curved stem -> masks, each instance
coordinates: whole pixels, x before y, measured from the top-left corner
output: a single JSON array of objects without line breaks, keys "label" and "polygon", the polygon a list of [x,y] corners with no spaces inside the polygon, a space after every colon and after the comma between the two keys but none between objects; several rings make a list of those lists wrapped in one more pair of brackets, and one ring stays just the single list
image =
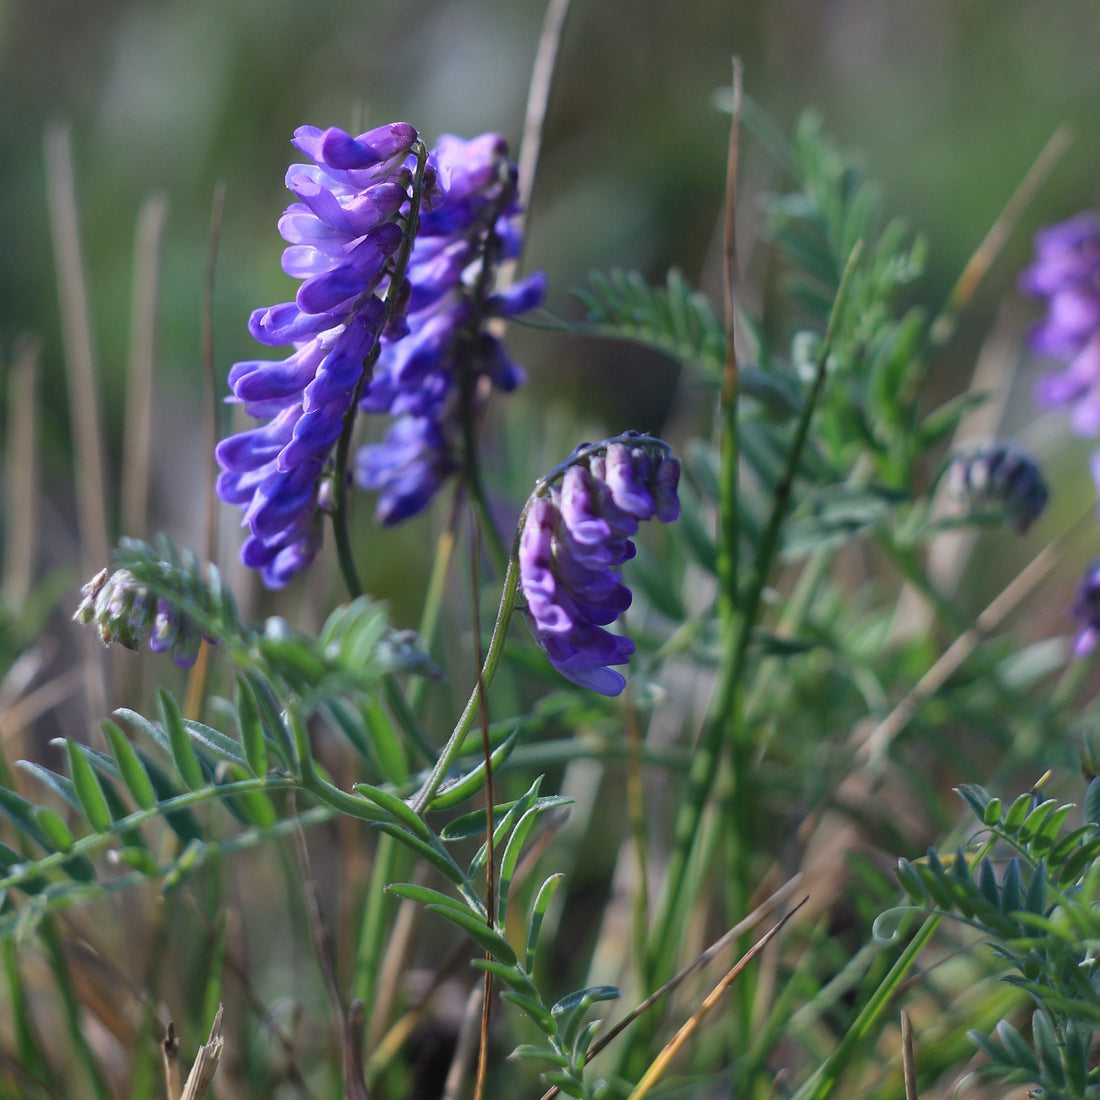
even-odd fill
[{"label": "curved stem", "polygon": [[332,522],[340,571],[352,599],[364,594],[351,549],[347,510],[348,485],[347,480],[350,444],[362,389],[369,379],[381,349],[380,335],[393,316],[400,300],[407,266],[419,228],[420,209],[428,152],[422,142],[418,141],[412,146],[418,161],[412,182],[409,212],[406,219],[405,232],[398,249],[385,300],[385,311],[371,348],[364,360],[363,367],[344,416],[340,435],[337,442],[334,461]]},{"label": "curved stem", "polygon": [[466,737],[480,708],[480,697],[490,684],[503,654],[519,581],[519,569],[516,559],[513,555],[508,560],[500,604],[493,632],[479,679],[454,729],[427,778],[409,805],[418,813],[423,813],[462,749]]}]

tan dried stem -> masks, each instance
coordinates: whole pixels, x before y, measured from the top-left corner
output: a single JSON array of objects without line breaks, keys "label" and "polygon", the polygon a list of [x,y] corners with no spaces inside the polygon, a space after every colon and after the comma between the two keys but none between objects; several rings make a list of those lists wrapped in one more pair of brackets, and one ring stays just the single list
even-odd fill
[{"label": "tan dried stem", "polygon": [[457,1100],[461,1095],[467,1067],[474,1053],[475,1044],[478,1040],[480,1030],[481,1008],[483,997],[482,987],[475,985],[471,990],[467,999],[457,1042],[445,1082],[443,1094],[441,1100]]},{"label": "tan dried stem", "polygon": [[900,1014],[901,1024],[903,1074],[906,1100],[918,1100],[916,1085],[914,1046],[911,1020],[907,1012],[903,1009]]},{"label": "tan dried stem", "polygon": [[892,742],[925,702],[934,695],[969,657],[983,640],[1047,577],[1059,559],[1066,542],[1086,521],[1092,518],[1096,505],[1095,500],[1055,539],[1040,551],[988,605],[978,616],[973,627],[960,634],[886,717],[867,734],[857,734],[857,760],[863,764],[879,764],[884,758]]},{"label": "tan dried stem", "polygon": [[1001,213],[967,263],[930,329],[930,338],[934,346],[944,346],[954,333],[958,315],[972,297],[978,286],[1001,251],[1025,210],[1069,147],[1073,139],[1072,130],[1064,123],[1055,131],[1005,205]]},{"label": "tan dried stem", "polygon": [[[81,572],[87,578],[106,563],[109,551],[106,518],[108,507],[105,492],[103,449],[98,402],[98,387],[78,219],[69,129],[62,123],[48,127],[45,137],[46,180],[51,233],[57,276],[74,452],[78,526],[81,545]],[[104,668],[93,633],[85,631],[86,661],[86,689],[93,718],[105,712],[107,692]]]},{"label": "tan dried stem", "polygon": [[741,957],[707,996],[700,1005],[653,1061],[641,1079],[630,1094],[627,1100],[640,1100],[648,1094],[672,1061],[745,968],[781,930],[801,906],[803,901],[786,914]]},{"label": "tan dried stem", "polygon": [[[485,765],[486,847],[486,920],[489,928],[494,929],[497,904],[496,895],[496,872],[494,842],[494,782],[492,768],[489,717],[484,678],[482,670],[483,662],[480,616],[479,533],[476,513],[471,511],[471,593],[472,621],[483,754]],[[474,1095],[474,1100],[482,1100],[487,1072],[492,1000],[492,975],[487,969],[484,980],[481,1027]]]},{"label": "tan dried stem", "polygon": [[723,402],[728,405],[735,401],[738,384],[738,367],[735,348],[735,321],[737,278],[736,217],[742,95],[742,66],[740,58],[736,56],[732,60],[732,116],[727,158],[726,191],[724,206],[723,251],[723,287],[724,321],[726,341],[726,362],[723,383]]},{"label": "tan dried stem", "polygon": [[37,337],[22,335],[16,342],[9,378],[8,442],[6,452],[6,487],[3,599],[7,606],[17,612],[27,600],[33,583],[38,537],[38,491],[39,469],[37,432],[38,424],[38,379],[41,357],[41,342]]},{"label": "tan dried stem", "polygon": [[179,1061],[179,1039],[175,1032],[174,1023],[169,1020],[161,1046],[166,1084],[166,1095],[169,1100],[179,1100],[182,1093],[181,1067]]},{"label": "tan dried stem", "polygon": [[179,1100],[202,1100],[209,1091],[223,1051],[224,1041],[221,1035],[224,1006],[219,1005],[207,1043],[200,1046]]},{"label": "tan dried stem", "polygon": [[161,247],[168,206],[166,196],[154,193],[146,198],[139,212],[135,237],[131,319],[121,482],[121,514],[123,530],[132,537],[145,538],[148,534],[148,499],[151,459],[153,378],[156,352],[156,328]]},{"label": "tan dried stem", "polygon": [[[218,525],[217,500],[214,489],[217,465],[214,456],[218,435],[219,401],[213,335],[213,301],[216,266],[224,207],[225,184],[218,182],[213,193],[206,262],[204,271],[200,317],[200,353],[203,369],[203,452],[209,464],[204,485],[203,554],[206,561],[214,563],[217,555]],[[192,719],[200,717],[204,700],[211,656],[211,646],[204,638],[200,644],[198,656],[189,676],[183,712]]]},{"label": "tan dried stem", "polygon": [[[753,928],[787,901],[801,883],[801,875],[796,875],[762,902],[685,967],[631,1010],[628,1014],[591,1046],[586,1058],[586,1063],[591,1061],[639,1017],[671,993],[689,976],[710,961],[723,950]],[[540,1100],[554,1100],[559,1091],[557,1087],[553,1087],[544,1093]],[[804,898],[797,906],[784,916],[780,924],[784,922],[806,903]]]}]

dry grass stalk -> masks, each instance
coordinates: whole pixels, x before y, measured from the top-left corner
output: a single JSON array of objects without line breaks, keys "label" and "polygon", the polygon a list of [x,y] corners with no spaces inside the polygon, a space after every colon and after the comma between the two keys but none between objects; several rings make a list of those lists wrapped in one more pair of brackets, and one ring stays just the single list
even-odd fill
[{"label": "dry grass stalk", "polygon": [[[88,578],[107,561],[109,551],[106,520],[108,510],[105,491],[102,433],[98,405],[98,384],[79,231],[69,129],[61,123],[48,128],[45,138],[48,206],[57,275],[74,451],[78,525],[82,552],[81,571]],[[106,711],[107,688],[103,664],[92,632],[83,632],[85,648],[86,690],[93,719]]]},{"label": "dry grass stalk", "polygon": [[903,1010],[900,1015],[901,1021],[902,1047],[902,1062],[906,1100],[917,1100],[913,1035],[911,1021],[907,1012]]},{"label": "dry grass stalk", "polygon": [[220,1060],[224,1044],[221,1032],[224,1006],[219,1005],[213,1024],[208,1042],[199,1048],[179,1100],[200,1100],[207,1095]]},{"label": "dry grass stalk", "polygon": [[182,1093],[181,1070],[179,1060],[179,1039],[175,1032],[174,1023],[169,1021],[161,1044],[166,1084],[166,1094],[169,1100],[178,1100]]},{"label": "dry grass stalk", "polygon": [[9,388],[8,443],[5,457],[7,492],[4,556],[3,598],[6,605],[17,611],[25,602],[33,585],[38,529],[38,497],[37,386],[41,355],[41,342],[35,337],[24,335],[17,341],[11,366]]},{"label": "dry grass stalk", "polygon": [[630,1095],[627,1100],[641,1100],[648,1094],[672,1061],[745,968],[779,932],[801,906],[796,906],[763,935],[734,965],[714,988],[653,1061]]},{"label": "dry grass stalk", "polygon": [[132,302],[121,481],[121,513],[123,529],[132,537],[146,537],[148,533],[148,494],[151,453],[153,377],[156,345],[156,318],[158,302],[158,276],[162,236],[167,214],[167,199],[161,194],[152,194],[145,200],[139,212],[135,239]]}]

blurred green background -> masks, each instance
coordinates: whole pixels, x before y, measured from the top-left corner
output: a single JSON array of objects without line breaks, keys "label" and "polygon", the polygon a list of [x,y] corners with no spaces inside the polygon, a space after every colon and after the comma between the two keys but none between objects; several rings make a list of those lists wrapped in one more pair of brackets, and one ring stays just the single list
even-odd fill
[{"label": "blurred green background", "polygon": [[[54,119],[70,122],[109,457],[109,485],[118,484],[136,211],[149,191],[162,191],[170,202],[163,253],[152,523],[194,546],[207,470],[198,432],[200,295],[212,190],[219,179],[228,185],[213,318],[219,371],[257,352],[244,327],[250,309],[289,298],[294,283],[281,272],[275,221],[290,198],[282,183],[296,125],[356,127],[405,117],[432,140],[441,132],[502,131],[516,147],[543,8],[536,0],[313,0],[188,0],[184,2],[9,1],[0,5],[0,212],[7,235],[0,259],[0,350],[7,356],[18,333],[33,330],[45,341],[42,386],[47,495],[45,560],[70,556],[48,532],[66,528],[70,448],[56,290],[44,186],[43,131]],[[1100,74],[1100,21],[1095,3],[1012,0],[883,4],[867,0],[682,0],[576,0],[568,21],[546,124],[540,173],[533,201],[527,263],[550,273],[550,307],[577,315],[568,293],[593,267],[632,266],[659,280],[673,263],[717,298],[718,248],[728,117],[716,107],[715,91],[729,82],[731,54],[743,57],[746,90],[784,129],[811,103],[840,143],[864,150],[870,173],[883,181],[888,211],[901,211],[931,239],[927,300],[940,301],[1051,133],[1067,121],[1078,138],[1025,216],[964,321],[938,385],[953,392],[967,378],[983,335],[1029,253],[1031,230],[1096,201],[1100,159],[1095,133]],[[668,421],[704,405],[677,389],[677,371],[662,359],[629,347],[514,329],[511,343],[529,371],[535,410],[553,403],[596,427],[677,431]],[[750,135],[745,145],[740,216],[747,308],[756,308],[771,275],[755,244],[759,192],[785,183],[776,164]],[[1034,418],[1022,385],[1009,424]],[[393,537],[390,547],[424,546],[415,533]]]}]

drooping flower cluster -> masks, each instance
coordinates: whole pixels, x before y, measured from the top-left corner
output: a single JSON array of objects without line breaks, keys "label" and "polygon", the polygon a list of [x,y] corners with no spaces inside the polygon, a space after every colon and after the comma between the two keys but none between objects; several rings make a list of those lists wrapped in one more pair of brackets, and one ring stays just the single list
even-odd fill
[{"label": "drooping flower cluster", "polygon": [[1047,315],[1031,330],[1030,345],[1037,354],[1065,361],[1066,368],[1041,375],[1034,390],[1037,402],[1046,408],[1067,407],[1074,431],[1087,436],[1100,434],[1100,213],[1089,211],[1042,230],[1035,237],[1035,260],[1020,274],[1019,285],[1023,292],[1047,302]]},{"label": "drooping flower cluster", "polygon": [[523,370],[509,358],[500,339],[485,328],[491,318],[515,316],[540,304],[545,290],[545,276],[537,272],[502,293],[491,293],[496,264],[519,254],[521,241],[512,219],[517,211],[516,175],[503,138],[490,132],[468,141],[447,134],[439,139],[429,158],[437,173],[439,199],[422,217],[407,272],[411,288],[407,314],[407,333],[387,333],[369,386],[360,403],[361,410],[395,417],[383,441],[360,449],[355,474],[360,487],[378,493],[376,516],[383,524],[394,524],[423,510],[443,480],[461,465],[463,415],[472,415],[484,395],[478,386],[482,379],[506,393],[523,381]]},{"label": "drooping flower cluster", "polygon": [[113,572],[105,568],[81,588],[82,601],[73,616],[75,621],[85,624],[95,624],[99,638],[106,647],[116,642],[136,652],[145,642],[154,653],[171,650],[174,661],[181,668],[189,668],[195,663],[203,635],[194,620],[167,600],[153,595],[128,569],[119,569]]},{"label": "drooping flower cluster", "polygon": [[1011,442],[995,441],[954,457],[951,461],[947,475],[947,488],[951,495],[971,512],[998,511],[1018,534],[1024,534],[1045,508],[1049,495],[1047,487],[1037,463],[1023,450]]},{"label": "drooping flower cluster", "polygon": [[626,664],[635,647],[631,639],[603,630],[629,607],[633,595],[614,569],[635,556],[636,549],[631,539],[641,522],[655,517],[668,524],[679,516],[678,484],[681,467],[663,442],[629,432],[608,443],[578,448],[564,466],[559,482],[543,481],[528,502],[519,542],[520,587],[526,602],[526,616],[532,633],[552,664],[567,680],[605,695],[618,695],[626,684],[623,676],[607,666]]},{"label": "drooping flower cluster", "polygon": [[[338,438],[364,368],[386,322],[386,308],[382,296],[389,282],[389,263],[406,232],[398,219],[408,207],[413,176],[410,153],[418,133],[407,123],[393,123],[354,137],[337,128],[299,127],[292,143],[314,163],[293,164],[285,182],[297,199],[279,220],[279,232],[288,243],[281,263],[288,275],[302,280],[294,301],[255,311],[249,321],[250,333],[263,345],[294,348],[286,359],[246,361],[235,364],[228,375],[233,398],[264,425],[223,440],[215,452],[223,471],[216,487],[221,500],[241,506],[250,533],[241,550],[242,562],[259,570],[268,586],[279,587],[312,560],[320,544],[318,492],[325,465]],[[431,180],[426,177],[424,202],[431,202]],[[400,318],[389,321],[397,330]]]}]

